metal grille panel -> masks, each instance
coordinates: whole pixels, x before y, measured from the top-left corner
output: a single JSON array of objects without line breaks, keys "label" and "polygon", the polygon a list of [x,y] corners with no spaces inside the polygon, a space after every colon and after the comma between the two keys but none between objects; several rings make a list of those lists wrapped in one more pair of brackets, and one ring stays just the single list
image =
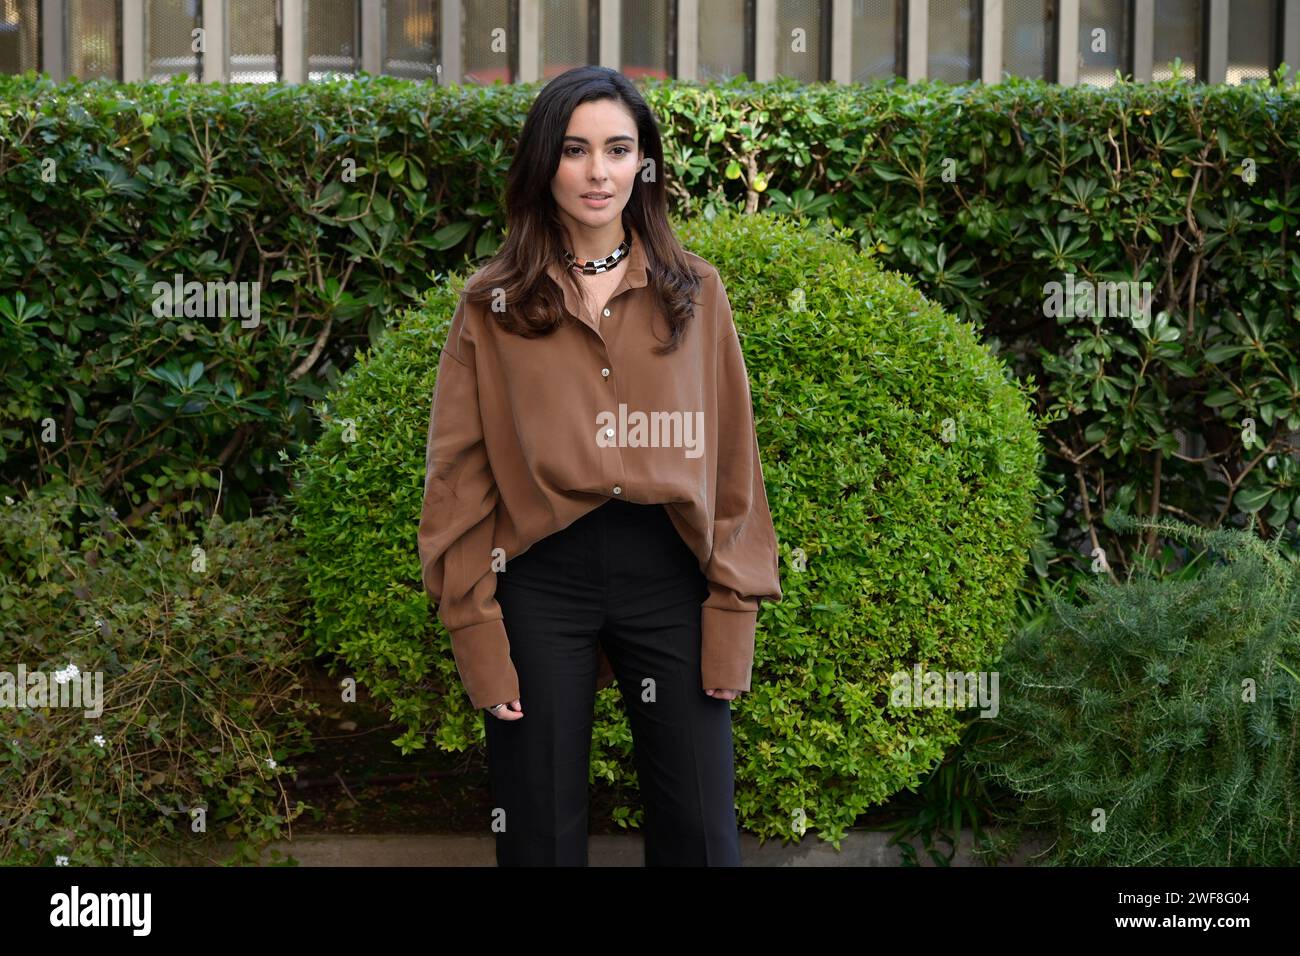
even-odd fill
[{"label": "metal grille panel", "polygon": [[541,21],[537,40],[543,80],[549,80],[571,68],[588,64],[592,59],[589,49],[590,28],[593,22],[590,0],[543,0],[540,13]]},{"label": "metal grille panel", "polygon": [[40,69],[39,26],[39,0],[0,0],[0,73],[14,74]]},{"label": "metal grille panel", "polygon": [[1202,20],[1203,12],[1201,0],[1155,0],[1155,30],[1152,80],[1169,79],[1172,75],[1172,64],[1175,56],[1182,60],[1182,76],[1187,79],[1195,79],[1199,74],[1202,51]]},{"label": "metal grille panel", "polygon": [[899,22],[900,4],[895,0],[854,0],[852,11],[852,80],[858,84],[898,75],[902,70],[897,56],[898,38],[902,26]]},{"label": "metal grille panel", "polygon": [[227,0],[227,20],[229,59],[227,74],[229,81],[257,83],[275,82],[282,76],[282,70],[278,46],[280,27],[277,16],[278,4],[264,0]]},{"label": "metal grille panel", "polygon": [[357,0],[304,0],[304,48],[307,60],[307,80],[318,81],[334,75],[349,75],[357,73],[359,68],[360,46],[360,12]]},{"label": "metal grille panel", "polygon": [[436,0],[388,0],[384,6],[384,24],[383,31],[385,46],[382,73],[418,80],[437,79],[439,59],[440,39],[435,11]]},{"label": "metal grille panel", "polygon": [[633,80],[645,77],[669,78],[668,39],[668,0],[622,0],[620,26],[621,72]]},{"label": "metal grille panel", "polygon": [[517,46],[515,32],[517,24],[512,21],[509,0],[462,0],[462,35],[460,39],[465,83],[490,84],[497,81],[513,82],[514,78],[512,48]]},{"label": "metal grille panel", "polygon": [[1277,41],[1277,27],[1278,5],[1276,0],[1234,0],[1229,7],[1227,83],[1233,85],[1256,80],[1267,80],[1275,66],[1275,48]]},{"label": "metal grille panel", "polygon": [[976,40],[977,17],[974,0],[931,0],[929,7],[929,30],[927,56],[927,78],[954,83],[963,83],[979,78],[979,52]]},{"label": "metal grille panel", "polygon": [[80,79],[100,78],[121,79],[121,68],[119,4],[114,0],[66,0],[65,11],[67,30],[65,34],[67,73]]},{"label": "metal grille panel", "polygon": [[697,66],[700,82],[723,82],[746,71],[745,39],[747,32],[745,0],[714,0],[699,4]]},{"label": "metal grille panel", "polygon": [[1114,85],[1117,69],[1126,75],[1133,71],[1128,54],[1131,26],[1127,0],[1080,0],[1078,83],[1106,87]]},{"label": "metal grille panel", "polygon": [[1007,0],[1003,9],[1003,71],[1015,76],[1048,80],[1055,72],[1050,62],[1051,50],[1052,24],[1057,12],[1057,3],[1046,0]]},{"label": "metal grille panel", "polygon": [[775,67],[777,76],[793,77],[804,83],[821,82],[821,61],[823,37],[822,11],[819,0],[778,0],[775,39],[776,46]]},{"label": "metal grille panel", "polygon": [[148,76],[151,81],[162,82],[178,75],[187,75],[197,82],[200,78],[200,53],[194,50],[196,44],[192,32],[201,26],[201,0],[151,0],[146,6],[148,54]]}]

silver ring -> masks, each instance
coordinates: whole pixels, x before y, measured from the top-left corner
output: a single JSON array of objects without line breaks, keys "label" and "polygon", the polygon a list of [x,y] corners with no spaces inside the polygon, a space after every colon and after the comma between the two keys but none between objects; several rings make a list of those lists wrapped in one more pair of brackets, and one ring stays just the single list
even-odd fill
[{"label": "silver ring", "polygon": [[495,714],[499,709],[505,706],[505,704],[501,704],[493,705],[488,708],[491,712]]}]

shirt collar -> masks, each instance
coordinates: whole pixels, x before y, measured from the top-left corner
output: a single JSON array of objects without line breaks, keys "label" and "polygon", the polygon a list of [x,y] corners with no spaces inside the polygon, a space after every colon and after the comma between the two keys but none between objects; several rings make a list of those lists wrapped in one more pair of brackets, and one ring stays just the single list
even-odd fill
[{"label": "shirt collar", "polygon": [[[628,231],[632,238],[631,247],[626,262],[616,267],[623,273],[618,284],[609,297],[610,302],[625,290],[645,287],[648,283],[648,262],[641,234],[634,225],[628,225]],[[564,274],[568,270],[562,261],[548,263],[547,272],[560,288],[564,296],[566,310],[577,318],[582,316],[573,292],[563,280]]]}]

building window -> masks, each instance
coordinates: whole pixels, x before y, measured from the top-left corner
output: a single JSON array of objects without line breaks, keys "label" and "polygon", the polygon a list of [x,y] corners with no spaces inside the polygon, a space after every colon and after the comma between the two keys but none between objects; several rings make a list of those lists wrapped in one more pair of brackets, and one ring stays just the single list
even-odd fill
[{"label": "building window", "polygon": [[724,82],[742,73],[752,79],[755,73],[752,54],[754,41],[753,0],[713,0],[698,5],[698,47],[697,51],[698,79],[702,82]]},{"label": "building window", "polygon": [[194,31],[201,27],[201,0],[150,0],[145,6],[148,66],[147,78],[154,82],[164,82],[175,76],[184,75],[196,81],[201,79],[201,53],[197,51]]},{"label": "building window", "polygon": [[541,65],[542,79],[548,81],[570,69],[599,61],[598,3],[593,0],[543,0],[540,13],[540,27],[536,40],[538,47],[538,61]]},{"label": "building window", "polygon": [[331,76],[352,75],[358,73],[360,54],[360,12],[357,0],[304,0],[304,50],[306,57],[308,81],[320,81]]},{"label": "building window", "polygon": [[436,0],[387,0],[382,7],[383,24],[381,28],[384,41],[383,73],[409,79],[424,80],[437,78],[440,59],[440,40],[439,25],[435,10]]},{"label": "building window", "polygon": [[41,67],[39,44],[39,0],[0,0],[0,73],[18,74],[31,70],[39,71]]},{"label": "building window", "polygon": [[65,0],[65,60],[68,75],[79,79],[106,78],[116,80],[121,79],[121,24],[119,4],[116,0]]},{"label": "building window", "polygon": [[632,80],[648,77],[667,79],[675,75],[676,69],[674,16],[676,5],[669,0],[621,0],[620,15],[620,35],[621,71]]},{"label": "building window", "polygon": [[278,4],[261,0],[227,0],[226,16],[229,55],[227,77],[230,82],[265,83],[280,81],[282,74]]},{"label": "building window", "polygon": [[514,81],[518,73],[517,4],[511,0],[462,0],[462,25],[461,45],[464,82],[478,84],[509,83]]},{"label": "building window", "polygon": [[977,0],[931,0],[928,10],[927,77],[952,83],[962,83],[979,79],[980,53],[979,13]]},{"label": "building window", "polygon": [[1229,5],[1227,83],[1234,85],[1255,80],[1268,80],[1281,59],[1278,45],[1281,4],[1274,0],[1235,0]]},{"label": "building window", "polygon": [[1204,48],[1202,43],[1204,10],[1202,0],[1155,0],[1155,24],[1152,80],[1168,80],[1172,75],[1173,60],[1177,57],[1182,61],[1182,77],[1192,80],[1203,75],[1201,63]]},{"label": "building window", "polygon": [[777,76],[790,77],[806,83],[830,80],[830,6],[820,0],[777,0],[775,35],[775,71]]},{"label": "building window", "polygon": [[1107,87],[1114,84],[1117,71],[1125,75],[1132,74],[1130,4],[1125,0],[1080,0],[1078,63],[1078,83]]},{"label": "building window", "polygon": [[40,70],[40,0],[0,0],[0,73],[25,73],[29,70]]},{"label": "building window", "polygon": [[906,12],[903,0],[854,0],[851,15],[852,58],[851,65],[852,82],[863,83],[905,74],[902,44]]},{"label": "building window", "polygon": [[1055,45],[1054,24],[1059,15],[1058,4],[1050,0],[1007,0],[1003,9],[1003,55],[1002,72],[1015,76],[1055,81],[1054,49]]}]

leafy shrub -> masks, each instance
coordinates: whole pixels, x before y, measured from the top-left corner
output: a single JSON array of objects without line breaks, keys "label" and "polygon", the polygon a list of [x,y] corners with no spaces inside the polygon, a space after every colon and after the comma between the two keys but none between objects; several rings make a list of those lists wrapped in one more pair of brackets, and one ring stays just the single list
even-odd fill
[{"label": "leafy shrub", "polygon": [[[1300,565],[1274,541],[1237,529],[1206,530],[1169,520],[1157,523],[1162,534],[1207,546],[1211,564],[1163,578],[1143,570],[1121,584],[1100,573],[1086,589],[1090,601],[1081,607],[1058,601],[1048,619],[1025,629],[1006,647],[1001,665],[1000,733],[968,751],[969,764],[1019,793],[1025,802],[1007,821],[1021,827],[1047,827],[1057,835],[1047,861],[1059,865],[1150,866],[1245,866],[1294,864],[1300,853],[1300,759],[1295,744],[1300,728]],[[1128,522],[1149,529],[1155,522]]]},{"label": "leafy shrub", "polygon": [[[60,706],[52,695],[47,706],[0,706],[0,862],[13,865],[119,866],[153,864],[213,851],[202,831],[234,845],[234,859],[255,860],[260,847],[284,836],[284,826],[303,810],[292,806],[279,778],[293,770],[281,762],[308,746],[301,681],[304,657],[296,622],[302,590],[292,575],[292,545],[281,539],[282,519],[266,517],[228,525],[216,517],[201,540],[188,539],[154,517],[141,537],[124,534],[120,523],[107,516],[77,547],[70,544],[71,494],[52,485],[46,494],[0,504],[0,631],[5,639],[0,668],[16,680],[19,666],[49,678],[74,666],[88,690],[91,675],[102,674],[102,709]],[[207,817],[201,826],[191,808],[202,808]]]},{"label": "leafy shrub", "polygon": [[[718,267],[729,292],[748,367],[768,494],[782,554],[784,600],[760,609],[753,689],[734,706],[739,810],[745,826],[759,834],[789,836],[794,817],[836,842],[859,813],[924,776],[961,732],[953,710],[886,714],[890,674],[918,663],[942,670],[973,670],[994,656],[1006,633],[1031,542],[1038,446],[1025,398],[967,325],[952,320],[904,280],[832,237],[776,217],[728,215],[678,227],[684,245]],[[301,573],[314,604],[306,623],[319,651],[337,654],[408,729],[395,742],[405,751],[423,746],[427,735],[444,750],[462,750],[482,741],[482,724],[459,686],[449,639],[422,587],[415,537],[423,487],[424,446],[439,354],[464,276],[439,286],[347,374],[332,398],[325,433],[305,457],[293,497],[307,561]],[[632,780],[631,737],[615,688],[598,695],[592,775],[618,784]],[[626,824],[635,816],[621,807],[616,817]]]}]

